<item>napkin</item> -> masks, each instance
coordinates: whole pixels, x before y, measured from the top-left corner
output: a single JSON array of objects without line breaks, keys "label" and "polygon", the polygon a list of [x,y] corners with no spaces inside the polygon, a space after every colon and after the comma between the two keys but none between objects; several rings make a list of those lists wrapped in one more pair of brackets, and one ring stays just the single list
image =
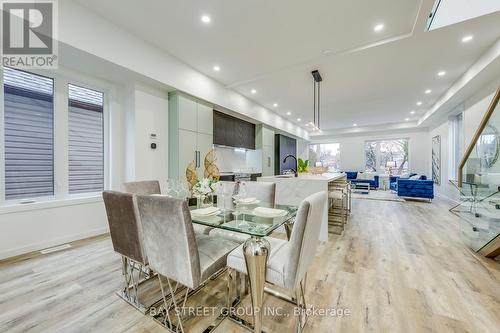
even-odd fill
[{"label": "napkin", "polygon": [[253,210],[253,213],[257,216],[271,218],[285,216],[287,213],[287,211],[279,209],[268,208],[264,207],[258,207]]},{"label": "napkin", "polygon": [[196,209],[191,211],[192,216],[193,215],[202,216],[208,216],[216,214],[221,211],[220,210],[218,207],[208,207],[206,208]]}]

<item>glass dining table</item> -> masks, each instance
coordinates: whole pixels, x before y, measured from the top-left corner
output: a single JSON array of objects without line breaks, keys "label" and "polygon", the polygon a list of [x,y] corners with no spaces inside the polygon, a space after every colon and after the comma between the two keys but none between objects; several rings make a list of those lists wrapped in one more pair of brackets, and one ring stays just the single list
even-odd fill
[{"label": "glass dining table", "polygon": [[268,236],[279,227],[284,226],[288,240],[290,239],[292,227],[297,213],[297,207],[288,205],[278,205],[273,203],[259,202],[249,203],[251,204],[238,203],[233,205],[229,208],[211,209],[205,210],[206,214],[196,214],[196,207],[190,207],[193,223],[214,228],[245,234],[250,237],[243,243],[243,249],[250,286],[251,297],[254,322],[253,327],[255,332],[261,332],[262,324],[262,308],[265,284],[265,276],[267,260],[271,250],[269,242],[264,237]]}]

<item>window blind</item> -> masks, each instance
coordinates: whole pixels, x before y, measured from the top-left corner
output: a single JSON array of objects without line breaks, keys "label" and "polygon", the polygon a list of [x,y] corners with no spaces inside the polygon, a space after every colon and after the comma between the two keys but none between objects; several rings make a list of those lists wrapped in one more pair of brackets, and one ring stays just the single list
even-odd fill
[{"label": "window blind", "polygon": [[54,194],[53,131],[53,80],[49,78],[9,68],[3,67],[4,89],[4,114],[5,176],[5,200],[50,196]]},{"label": "window blind", "polygon": [[104,191],[104,140],[103,93],[89,89],[70,84],[69,87],[69,193],[73,194],[77,193],[96,192]]}]

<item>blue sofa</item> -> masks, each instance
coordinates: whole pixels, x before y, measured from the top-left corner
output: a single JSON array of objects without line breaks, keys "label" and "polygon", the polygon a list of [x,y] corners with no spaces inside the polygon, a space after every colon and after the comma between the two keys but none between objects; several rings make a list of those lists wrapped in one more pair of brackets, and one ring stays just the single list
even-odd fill
[{"label": "blue sofa", "polygon": [[378,175],[374,176],[374,178],[373,180],[363,179],[357,179],[358,172],[345,172],[347,177],[347,180],[354,184],[359,183],[369,183],[371,189],[378,189],[379,185],[379,177]]},{"label": "blue sofa", "polygon": [[434,182],[431,180],[427,180],[426,176],[420,176],[419,180],[414,180],[407,178],[391,177],[390,182],[391,180],[390,188],[395,191],[397,191],[398,196],[402,197],[419,198],[427,199],[432,200],[434,197]]}]

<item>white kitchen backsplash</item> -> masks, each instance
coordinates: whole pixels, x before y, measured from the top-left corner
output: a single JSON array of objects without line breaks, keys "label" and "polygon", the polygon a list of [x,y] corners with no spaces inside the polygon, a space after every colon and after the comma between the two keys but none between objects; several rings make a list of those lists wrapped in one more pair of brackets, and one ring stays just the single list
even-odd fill
[{"label": "white kitchen backsplash", "polygon": [[260,167],[259,169],[261,163],[257,160],[259,156],[258,151],[231,148],[229,147],[224,147],[214,146],[217,160],[216,164],[218,167],[220,172],[240,172],[244,173],[255,172],[261,172]]}]

